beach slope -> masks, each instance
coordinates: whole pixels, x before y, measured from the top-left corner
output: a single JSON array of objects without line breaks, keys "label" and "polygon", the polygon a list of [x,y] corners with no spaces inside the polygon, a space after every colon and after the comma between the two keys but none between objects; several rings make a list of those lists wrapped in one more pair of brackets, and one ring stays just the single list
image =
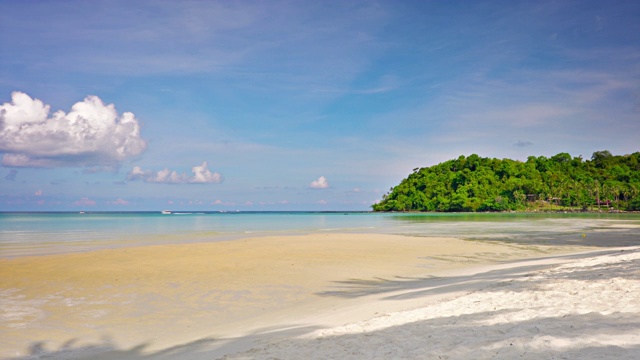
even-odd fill
[{"label": "beach slope", "polygon": [[635,248],[616,250],[587,255],[556,258],[561,264],[552,265],[546,260],[496,268],[448,283],[447,287],[467,282],[483,284],[459,296],[430,302],[430,296],[434,296],[436,284],[405,292],[404,297],[419,296],[427,305],[411,310],[389,313],[367,320],[328,329],[320,329],[297,337],[264,342],[245,352],[223,357],[229,359],[323,358],[358,359],[563,359],[640,359],[640,249]]},{"label": "beach slope", "polygon": [[640,358],[640,247],[598,249],[564,245],[548,246],[440,238],[427,238],[366,234],[314,235],[245,239],[228,242],[141,247],[95,251],[86,253],[4,259],[0,263],[1,278],[0,357],[10,359],[248,359],[338,358],[342,359],[387,358],[481,359],[486,358]]}]

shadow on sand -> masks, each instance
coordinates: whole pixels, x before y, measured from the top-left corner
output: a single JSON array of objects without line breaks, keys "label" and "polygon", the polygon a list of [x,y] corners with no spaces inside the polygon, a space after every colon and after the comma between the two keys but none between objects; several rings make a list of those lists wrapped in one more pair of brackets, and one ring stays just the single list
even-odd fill
[{"label": "shadow on sand", "polygon": [[609,338],[634,333],[640,326],[638,321],[630,321],[619,314],[605,316],[595,313],[557,317],[537,318],[530,320],[484,325],[496,316],[496,311],[418,321],[373,331],[340,334],[318,338],[292,339],[278,343],[273,346],[230,356],[224,359],[317,359],[321,358],[338,359],[579,359],[640,359],[640,345],[623,346],[582,340],[602,337]]},{"label": "shadow on sand", "polygon": [[128,349],[119,348],[112,340],[106,337],[98,344],[78,346],[75,339],[69,340],[57,349],[47,349],[45,341],[33,342],[28,349],[28,355],[7,358],[10,360],[59,359],[90,360],[121,360],[135,360],[204,359],[210,360],[222,358],[226,354],[245,351],[260,345],[266,338],[271,339],[288,338],[314,331],[318,327],[288,327],[284,326],[259,329],[248,335],[237,338],[206,338],[160,350],[148,350],[152,343],[143,343]]},{"label": "shadow on sand", "polygon": [[[217,339],[203,339],[156,352],[145,351],[149,344],[144,344],[128,349],[119,349],[107,342],[101,345],[82,347],[70,346],[49,352],[39,343],[33,343],[32,354],[11,360],[44,359],[112,360],[117,359],[129,360],[208,359],[319,359],[323,358],[346,359],[554,359],[640,359],[640,347],[636,344],[624,345],[596,343],[582,340],[586,338],[614,338],[636,332],[640,327],[640,322],[636,320],[631,321],[622,314],[603,315],[595,313],[539,318],[524,321],[484,325],[501,313],[494,311],[418,321],[374,331],[344,334],[315,338],[293,338],[297,335],[314,331],[310,328],[269,332],[270,338],[262,338],[260,331],[247,337],[228,341],[221,340],[224,344],[216,347]],[[274,336],[285,340],[273,343]]]},{"label": "shadow on sand", "polygon": [[[443,316],[365,331],[340,332],[327,336],[296,337],[320,329],[312,326],[297,326],[261,329],[243,337],[231,339],[207,338],[158,351],[149,351],[150,344],[141,344],[129,349],[120,349],[106,338],[103,343],[90,346],[76,346],[73,339],[57,350],[48,350],[43,342],[35,342],[31,346],[29,355],[11,358],[12,360],[43,359],[266,359],[284,358],[308,359],[325,358],[356,359],[372,358],[431,359],[480,359],[491,358],[512,359],[516,358],[533,359],[550,358],[583,359],[607,358],[640,359],[640,319],[636,313],[598,313],[568,314],[520,320],[509,315],[518,309],[496,309],[498,310],[451,316]],[[325,292],[318,295],[346,298],[383,294],[382,299],[397,300],[416,298],[427,296],[479,291],[492,296],[506,286],[513,292],[536,289],[551,281],[623,278],[629,280],[640,280],[640,259],[572,268],[568,271],[545,272],[541,277],[537,273],[554,265],[526,262],[506,268],[472,275],[443,278],[352,280],[338,283],[338,289]],[[557,260],[556,265],[568,259],[582,259],[601,255],[622,256],[636,250],[611,250],[548,258]],[[617,339],[631,339],[628,343]]]},{"label": "shadow on sand", "polygon": [[[602,255],[617,254],[625,254],[625,250],[605,250],[583,254],[554,256],[532,260],[526,260],[511,262],[509,267],[470,275],[441,277],[425,277],[415,278],[397,277],[393,279],[376,278],[372,279],[352,279],[335,282],[336,286],[333,289],[317,294],[326,297],[354,298],[372,295],[383,295],[383,300],[397,300],[422,297],[432,295],[444,295],[450,293],[467,292],[489,287],[500,286],[504,279],[512,279],[522,277],[531,277],[534,272],[546,269],[554,265],[547,263],[535,264],[547,260],[559,260],[557,262],[574,259],[574,260]],[[569,279],[586,279],[593,276],[614,277],[624,277],[638,280],[640,274],[627,272],[630,264],[623,263],[614,265],[597,265],[583,268],[567,274],[558,274],[553,276]],[[518,262],[524,265],[517,266]],[[533,286],[529,281],[528,286]],[[607,272],[602,271],[606,267]]]}]

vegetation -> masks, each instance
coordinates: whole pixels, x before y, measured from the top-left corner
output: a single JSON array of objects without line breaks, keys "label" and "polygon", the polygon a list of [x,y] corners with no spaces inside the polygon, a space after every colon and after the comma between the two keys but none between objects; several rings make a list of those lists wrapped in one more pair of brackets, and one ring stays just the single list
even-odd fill
[{"label": "vegetation", "polygon": [[607,150],[594,153],[589,161],[566,153],[560,153],[549,158],[531,156],[524,162],[508,159],[482,158],[475,154],[444,162],[428,168],[418,168],[398,185],[385,194],[380,202],[372,206],[374,211],[423,211],[456,212],[532,210],[587,210],[602,209],[625,210],[640,210],[640,151],[629,155],[613,155]]}]

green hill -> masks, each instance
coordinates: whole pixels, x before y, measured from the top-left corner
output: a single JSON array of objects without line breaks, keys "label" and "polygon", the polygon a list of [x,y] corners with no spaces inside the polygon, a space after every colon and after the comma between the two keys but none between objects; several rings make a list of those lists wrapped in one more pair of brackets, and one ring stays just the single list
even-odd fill
[{"label": "green hill", "polygon": [[607,150],[594,153],[589,161],[566,153],[560,153],[549,158],[530,156],[525,162],[508,159],[484,158],[474,154],[467,157],[463,156],[426,168],[419,168],[384,195],[382,200],[372,206],[374,211],[424,211],[457,212],[525,210],[543,209],[550,210],[570,209],[575,210],[585,210],[597,208],[611,208],[619,210],[640,210],[640,151],[627,155],[613,155]]}]

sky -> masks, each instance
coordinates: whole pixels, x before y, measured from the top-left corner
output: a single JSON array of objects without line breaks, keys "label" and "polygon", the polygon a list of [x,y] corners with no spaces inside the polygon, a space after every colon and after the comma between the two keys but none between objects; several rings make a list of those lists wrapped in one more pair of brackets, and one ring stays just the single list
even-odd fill
[{"label": "sky", "polygon": [[0,211],[136,211],[140,210],[265,211],[331,211],[366,210],[416,168],[430,166],[463,155],[524,160],[529,156],[550,156],[563,152],[589,160],[594,151],[608,150],[616,156],[640,151],[640,1],[608,1],[312,1],[39,1],[0,0]]}]

